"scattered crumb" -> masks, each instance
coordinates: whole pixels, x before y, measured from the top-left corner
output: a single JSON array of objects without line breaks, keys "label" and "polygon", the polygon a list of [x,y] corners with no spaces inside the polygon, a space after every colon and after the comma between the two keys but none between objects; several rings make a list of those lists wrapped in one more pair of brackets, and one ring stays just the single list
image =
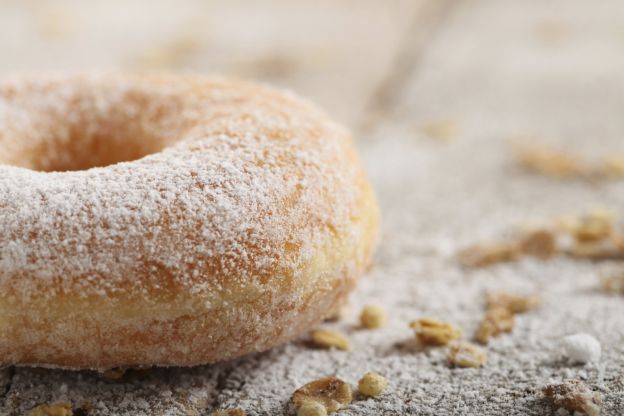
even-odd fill
[{"label": "scattered crumb", "polygon": [[65,402],[61,402],[51,405],[43,404],[32,410],[29,416],[72,416],[73,414],[72,407],[71,403]]},{"label": "scattered crumb", "polygon": [[516,259],[520,253],[519,248],[517,244],[501,242],[486,243],[475,244],[462,250],[458,253],[457,257],[461,265],[465,267],[483,267],[498,263],[511,261]]},{"label": "scattered crumb", "polygon": [[570,335],[563,338],[562,345],[565,356],[571,360],[571,361],[584,364],[592,362],[596,363],[600,360],[601,352],[601,344],[594,336],[584,333],[577,333],[579,334]]},{"label": "scattered crumb", "polygon": [[239,408],[235,408],[234,409],[230,409],[218,410],[213,412],[208,416],[246,416],[246,414],[244,410]]},{"label": "scattered crumb", "polygon": [[385,310],[381,306],[377,305],[366,305],[363,309],[360,318],[360,323],[363,328],[372,329],[379,328],[385,326],[387,319],[387,315]]},{"label": "scattered crumb", "polygon": [[291,399],[294,406],[297,411],[303,407],[305,403],[312,401],[321,404],[325,409],[327,413],[331,413],[347,406],[352,402],[352,393],[351,386],[347,383],[335,377],[325,377],[307,384],[295,391]]},{"label": "scattered crumb", "polygon": [[536,295],[516,295],[502,292],[492,293],[487,295],[487,307],[485,315],[475,335],[475,339],[482,344],[487,344],[491,338],[502,333],[511,332],[514,326],[514,314],[524,313],[536,308],[540,303],[540,298]]},{"label": "scattered crumb", "polygon": [[531,230],[521,231],[518,236],[510,241],[489,243],[478,243],[459,251],[457,257],[460,264],[466,267],[484,267],[492,264],[511,261],[522,255],[529,255],[543,259],[547,259],[559,254],[575,258],[595,261],[611,259],[624,259],[624,235],[619,232],[616,226],[616,216],[613,210],[601,207],[592,209],[582,215],[564,215],[556,217],[547,225]]},{"label": "scattered crumb", "polygon": [[624,176],[624,154],[608,155],[598,162],[591,163],[580,155],[545,145],[532,143],[534,144],[522,144],[515,147],[515,157],[518,164],[528,171],[550,177],[559,178],[575,178],[592,180],[605,179],[612,179]]},{"label": "scattered crumb", "polygon": [[452,343],[448,352],[447,357],[451,365],[464,368],[472,367],[473,368],[478,368],[484,366],[487,362],[487,355],[486,351],[469,342],[463,341],[457,341]]},{"label": "scattered crumb", "polygon": [[514,325],[514,320],[513,313],[508,309],[504,307],[494,307],[488,309],[483,319],[475,336],[476,340],[484,345],[488,343],[491,337],[493,337],[503,333],[511,332]]},{"label": "scattered crumb", "polygon": [[424,319],[416,320],[411,322],[410,326],[415,332],[416,337],[422,344],[426,345],[441,346],[446,345],[451,341],[460,337],[462,332],[456,327],[450,324],[432,319],[426,318]]},{"label": "scattered crumb", "polygon": [[617,294],[624,294],[624,263],[612,263],[606,265],[600,270],[599,274],[601,283],[601,287],[605,292]]},{"label": "scattered crumb", "polygon": [[335,331],[322,329],[319,329],[311,332],[312,341],[317,347],[326,348],[336,348],[342,350],[350,350],[350,342],[347,337],[340,333]]},{"label": "scattered crumb", "polygon": [[437,120],[429,122],[421,126],[420,130],[428,137],[435,140],[444,141],[450,141],[456,138],[460,133],[460,128],[458,123],[454,120],[448,119],[442,120]]},{"label": "scattered crumb", "polygon": [[563,408],[571,412],[578,412],[581,414],[591,416],[598,416],[601,410],[602,400],[600,393],[591,391],[584,383],[579,380],[569,380],[559,384],[552,384],[543,388],[543,393],[552,403],[556,408]]},{"label": "scattered crumb", "polygon": [[582,259],[586,259],[594,261],[622,258],[623,254],[622,250],[618,247],[610,240],[604,240],[602,241],[598,241],[576,242],[570,249],[566,251],[566,254],[573,258]]},{"label": "scattered crumb", "polygon": [[586,169],[585,162],[575,155],[561,150],[544,145],[536,144],[523,144],[515,147],[515,157],[518,164],[528,171],[546,176],[558,178],[565,178],[582,176],[586,174]]},{"label": "scattered crumb", "polygon": [[523,313],[536,308],[541,303],[539,296],[535,295],[516,295],[504,292],[498,292],[496,293],[489,293],[487,296],[487,308],[490,309],[500,307],[509,310],[512,314]]},{"label": "scattered crumb", "polygon": [[327,416],[327,411],[324,406],[320,403],[316,401],[305,401],[297,411],[297,416]]},{"label": "scattered crumb", "polygon": [[585,216],[592,219],[606,222],[612,225],[618,218],[617,212],[613,209],[606,206],[600,205],[596,205],[587,210]]},{"label": "scattered crumb", "polygon": [[573,234],[574,230],[578,227],[579,221],[578,215],[572,214],[562,214],[556,216],[552,218],[552,222],[558,231],[564,233],[569,234]]},{"label": "scattered crumb", "polygon": [[551,230],[543,228],[545,229],[537,229],[526,232],[521,236],[519,244],[520,250],[523,254],[529,255],[543,259],[547,259],[552,257],[557,254],[557,244],[555,235]]},{"label": "scattered crumb", "polygon": [[358,388],[359,392],[365,396],[370,397],[377,397],[383,393],[385,389],[387,384],[387,380],[382,376],[376,373],[368,372],[359,380],[358,384]]},{"label": "scattered crumb", "polygon": [[584,242],[602,240],[610,236],[614,227],[615,215],[610,211],[602,208],[592,210],[580,217],[577,223],[576,228],[572,229],[572,234],[578,242]]}]

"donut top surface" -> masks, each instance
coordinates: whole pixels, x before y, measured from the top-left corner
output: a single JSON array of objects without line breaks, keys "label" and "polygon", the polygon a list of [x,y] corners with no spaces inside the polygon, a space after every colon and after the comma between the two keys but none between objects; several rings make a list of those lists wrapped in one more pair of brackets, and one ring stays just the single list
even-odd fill
[{"label": "donut top surface", "polygon": [[347,132],[311,105],[287,93],[254,84],[189,76],[121,75],[109,74],[13,79],[0,83],[0,294],[22,298],[68,294],[75,296],[169,296],[176,293],[210,293],[240,284],[263,289],[272,278],[297,282],[300,268],[312,259],[315,250],[330,234],[352,242],[359,237],[351,225],[363,190],[352,184],[364,181]]}]

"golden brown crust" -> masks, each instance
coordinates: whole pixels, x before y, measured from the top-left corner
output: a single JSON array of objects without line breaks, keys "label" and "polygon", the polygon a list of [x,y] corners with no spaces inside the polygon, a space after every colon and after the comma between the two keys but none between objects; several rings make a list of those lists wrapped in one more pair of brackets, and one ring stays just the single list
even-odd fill
[{"label": "golden brown crust", "polygon": [[[104,369],[117,366],[194,365],[227,359],[282,343],[313,327],[346,296],[368,264],[377,230],[377,205],[347,133],[312,106],[296,98],[261,86],[240,82],[190,77],[139,75],[80,75],[54,79],[24,79],[0,84],[0,207],[5,214],[0,219],[0,364]],[[88,168],[148,155],[140,159],[95,169]]]}]

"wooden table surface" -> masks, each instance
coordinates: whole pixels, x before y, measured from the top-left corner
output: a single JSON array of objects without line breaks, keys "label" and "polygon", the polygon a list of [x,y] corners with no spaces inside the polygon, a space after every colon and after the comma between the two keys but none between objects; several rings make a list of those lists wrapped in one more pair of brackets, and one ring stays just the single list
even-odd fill
[{"label": "wooden table surface", "polygon": [[[170,70],[220,74],[256,79],[293,90],[319,103],[334,117],[352,128],[380,198],[384,222],[376,268],[353,296],[354,309],[370,301],[384,304],[392,317],[388,330],[378,334],[363,334],[352,329],[352,322],[334,324],[353,337],[355,347],[352,353],[312,351],[300,342],[233,362],[188,369],[138,370],[115,382],[87,372],[8,368],[0,371],[0,415],[26,415],[36,404],[70,401],[79,414],[126,415],[206,415],[216,408],[241,406],[251,415],[287,415],[287,400],[295,387],[330,372],[356,382],[358,374],[373,368],[391,379],[389,392],[378,400],[358,401],[339,415],[476,414],[543,415],[552,410],[539,394],[544,382],[578,377],[604,396],[604,414],[624,414],[624,300],[591,292],[592,264],[564,260],[543,264],[534,260],[466,274],[449,260],[449,253],[466,243],[493,236],[514,222],[579,210],[594,204],[624,207],[624,188],[618,180],[599,185],[531,177],[512,168],[507,145],[519,137],[530,137],[592,156],[624,150],[624,3],[617,0],[590,2],[579,0],[325,0],[217,1],[183,0],[0,1],[0,73],[94,70]],[[391,347],[411,335],[406,323],[420,315],[436,314],[470,329],[476,325],[482,310],[479,299],[486,289],[509,288],[542,292],[545,306],[540,315],[520,319],[520,329],[491,347],[491,364],[484,370],[455,371],[444,366],[442,352],[407,352]],[[557,340],[571,332],[591,332],[603,342],[603,367],[591,368],[564,365],[555,359]]]}]

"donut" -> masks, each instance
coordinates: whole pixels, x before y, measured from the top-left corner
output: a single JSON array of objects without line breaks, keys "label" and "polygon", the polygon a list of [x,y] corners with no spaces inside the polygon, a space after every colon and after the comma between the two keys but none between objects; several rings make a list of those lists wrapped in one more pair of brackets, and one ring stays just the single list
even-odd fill
[{"label": "donut", "polygon": [[348,132],[314,106],[290,93],[243,81],[188,75],[162,74],[83,74],[13,77],[0,81],[0,365],[12,365],[104,370],[116,367],[189,366],[210,363],[264,350],[293,339],[311,329],[341,304],[370,263],[378,226],[378,210],[374,194]]}]

